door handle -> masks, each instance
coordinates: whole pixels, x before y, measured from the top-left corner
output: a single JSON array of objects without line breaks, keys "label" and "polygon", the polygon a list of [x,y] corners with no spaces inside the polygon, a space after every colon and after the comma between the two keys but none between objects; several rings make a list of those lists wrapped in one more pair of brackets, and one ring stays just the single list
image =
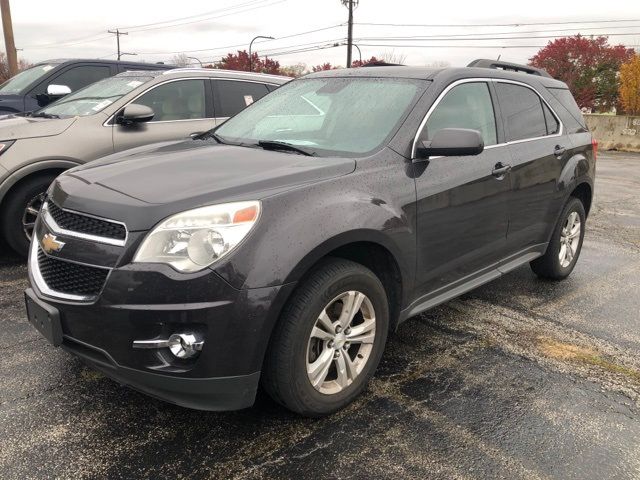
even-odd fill
[{"label": "door handle", "polygon": [[556,145],[554,149],[554,155],[558,157],[562,156],[566,151],[566,148],[560,145]]},{"label": "door handle", "polygon": [[503,177],[507,172],[511,170],[512,166],[503,164],[499,161],[494,167],[492,171],[492,175],[498,178]]}]

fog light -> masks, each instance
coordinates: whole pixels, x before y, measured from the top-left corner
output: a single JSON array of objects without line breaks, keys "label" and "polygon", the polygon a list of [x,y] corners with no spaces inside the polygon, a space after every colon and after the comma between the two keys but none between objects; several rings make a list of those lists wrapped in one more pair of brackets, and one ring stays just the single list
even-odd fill
[{"label": "fog light", "polygon": [[173,334],[167,339],[137,340],[133,342],[132,347],[138,349],[152,349],[169,348],[172,354],[178,358],[185,359],[193,357],[199,353],[202,349],[205,341],[192,334],[182,334]]},{"label": "fog light", "polygon": [[170,350],[173,355],[179,358],[190,358],[196,355],[202,348],[204,341],[200,341],[192,334],[174,334],[169,337],[168,345]]}]

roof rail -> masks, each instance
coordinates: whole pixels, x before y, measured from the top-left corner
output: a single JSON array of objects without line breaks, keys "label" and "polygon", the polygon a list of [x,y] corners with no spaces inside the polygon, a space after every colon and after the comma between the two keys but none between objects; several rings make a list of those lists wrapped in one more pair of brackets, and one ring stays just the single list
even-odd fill
[{"label": "roof rail", "polygon": [[467,65],[467,67],[489,68],[507,70],[507,71],[524,72],[530,74],[552,78],[550,74],[546,70],[524,65],[508,62],[486,59],[476,59]]}]

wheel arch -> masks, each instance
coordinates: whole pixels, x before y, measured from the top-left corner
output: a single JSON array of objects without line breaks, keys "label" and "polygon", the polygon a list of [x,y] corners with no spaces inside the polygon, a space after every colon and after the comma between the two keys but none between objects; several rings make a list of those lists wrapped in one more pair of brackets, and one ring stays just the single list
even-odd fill
[{"label": "wheel arch", "polygon": [[9,174],[0,185],[0,206],[10,191],[24,180],[32,176],[47,173],[59,173],[73,167],[80,165],[82,163],[71,160],[55,159],[45,160],[30,164],[14,171]]},{"label": "wheel arch", "polygon": [[363,265],[373,271],[383,284],[387,292],[390,309],[390,327],[395,328],[402,306],[405,302],[413,280],[413,273],[397,246],[383,233],[375,230],[362,229],[343,233],[328,240],[319,245],[306,255],[293,269],[288,276],[285,283],[300,282],[323,260],[328,257],[344,258]]}]

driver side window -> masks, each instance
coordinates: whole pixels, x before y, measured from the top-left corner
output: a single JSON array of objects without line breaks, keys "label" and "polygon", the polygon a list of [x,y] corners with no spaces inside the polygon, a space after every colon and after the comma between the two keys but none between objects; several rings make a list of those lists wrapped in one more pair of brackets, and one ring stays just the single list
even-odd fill
[{"label": "driver side window", "polygon": [[441,100],[431,114],[420,135],[420,140],[431,140],[436,131],[445,128],[461,128],[479,130],[486,146],[497,144],[496,121],[488,84],[484,82],[474,82],[461,84],[451,89]]}]

